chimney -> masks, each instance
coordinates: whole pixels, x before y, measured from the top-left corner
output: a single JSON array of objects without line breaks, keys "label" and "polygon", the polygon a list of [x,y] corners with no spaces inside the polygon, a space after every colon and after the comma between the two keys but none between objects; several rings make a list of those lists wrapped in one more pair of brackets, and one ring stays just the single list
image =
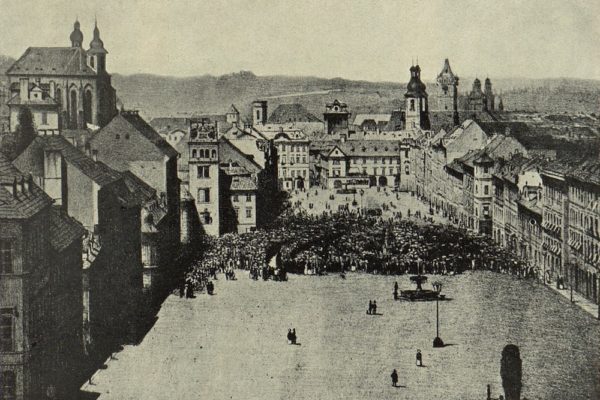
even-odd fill
[{"label": "chimney", "polygon": [[29,100],[29,82],[28,78],[20,78],[20,96],[21,100]]},{"label": "chimney", "polygon": [[94,162],[97,162],[98,150],[92,150],[92,158]]},{"label": "chimney", "polygon": [[55,83],[54,81],[50,81],[49,86],[49,96],[53,99],[55,99]]}]

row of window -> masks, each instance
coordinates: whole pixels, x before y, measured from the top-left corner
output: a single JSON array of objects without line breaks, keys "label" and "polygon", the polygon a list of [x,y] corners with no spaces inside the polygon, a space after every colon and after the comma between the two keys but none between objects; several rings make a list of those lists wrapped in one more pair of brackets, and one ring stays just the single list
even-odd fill
[{"label": "row of window", "polygon": [[[376,157],[372,159],[373,164],[378,164],[381,160],[381,164],[398,164],[399,162],[398,158],[383,158],[385,157],[379,158]],[[359,159],[353,157],[351,163],[353,164],[357,164]],[[367,163],[367,159],[368,158],[364,157],[360,160],[362,160],[362,164],[366,164]]]},{"label": "row of window", "polygon": [[[232,201],[235,202],[239,202],[239,200],[240,196],[236,194],[232,196]],[[245,196],[246,202],[251,202],[252,200],[252,195],[250,194],[246,194]]]},{"label": "row of window", "polygon": [[[306,156],[301,156],[297,155],[294,157],[295,156],[290,156],[289,159],[290,163],[295,163],[293,162],[300,163],[307,163],[307,159]],[[282,164],[286,164],[287,162],[287,158],[284,154],[281,158],[281,162]]]},{"label": "row of window", "polygon": [[308,146],[306,145],[287,145],[283,144],[282,146],[281,144],[281,151],[283,152],[287,151],[294,152],[308,152]]},{"label": "row of window", "polygon": [[[245,210],[245,217],[248,218],[252,218],[252,209],[251,207],[247,207]],[[237,219],[238,217],[239,219],[239,209],[238,207],[234,207],[234,211]]]},{"label": "row of window", "polygon": [[211,149],[213,150],[207,149],[198,149],[194,148],[191,152],[191,157],[194,158],[209,158],[216,159],[217,157],[217,153],[216,149]]},{"label": "row of window", "polygon": [[[298,176],[298,177],[302,176],[302,177],[306,178],[307,174],[307,171],[305,170],[291,170],[290,173],[291,177],[295,177]],[[287,178],[288,176],[288,170],[286,169],[282,169],[282,174],[283,178]]]}]

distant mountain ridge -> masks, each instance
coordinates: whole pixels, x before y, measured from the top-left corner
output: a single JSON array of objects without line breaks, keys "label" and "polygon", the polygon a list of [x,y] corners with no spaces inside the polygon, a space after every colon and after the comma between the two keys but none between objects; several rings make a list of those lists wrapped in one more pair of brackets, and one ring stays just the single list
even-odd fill
[{"label": "distant mountain ridge", "polygon": [[[321,119],[325,104],[336,98],[347,103],[352,113],[388,112],[403,105],[405,82],[375,82],[350,80],[341,78],[297,77],[280,75],[272,76],[258,76],[249,70],[219,76],[205,75],[190,77],[177,77],[146,74],[125,75],[114,73],[112,79],[117,95],[126,108],[138,109],[147,118],[196,114],[224,113],[231,104],[235,104],[244,115],[250,115],[250,103],[257,99],[268,99],[270,112],[282,103],[299,103]],[[550,112],[580,112],[600,114],[600,81],[594,80],[563,78],[550,79],[498,78],[491,77],[495,92],[502,95],[504,105],[507,110]],[[6,85],[5,71],[15,62],[13,58],[0,55],[0,87]],[[470,91],[474,77],[460,76],[459,93],[464,94]],[[430,93],[433,83],[425,81]]]},{"label": "distant mountain ridge", "polygon": [[[134,75],[113,74],[113,83],[120,98],[127,108],[139,109],[146,117],[188,115],[195,113],[223,113],[231,104],[235,104],[243,114],[249,115],[251,101],[258,99],[268,99],[270,112],[281,103],[300,103],[317,116],[321,116],[325,103],[337,98],[347,103],[354,114],[361,112],[388,112],[403,105],[405,83],[356,81],[339,78],[272,76],[258,76],[248,71],[241,72],[216,77],[211,75],[183,78],[144,74]],[[503,78],[492,79],[495,92],[502,96],[504,105],[507,110],[550,112],[575,112],[598,113],[600,106],[600,81],[564,78],[551,79]],[[459,93],[464,94],[470,91],[474,78],[461,78]],[[434,82],[425,82],[430,89]]]}]

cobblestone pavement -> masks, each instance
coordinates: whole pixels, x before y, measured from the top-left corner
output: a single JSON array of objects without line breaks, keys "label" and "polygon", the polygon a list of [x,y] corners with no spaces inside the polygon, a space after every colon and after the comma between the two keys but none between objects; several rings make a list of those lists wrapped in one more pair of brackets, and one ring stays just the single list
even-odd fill
[{"label": "cobblestone pavement", "polygon": [[[164,303],[155,325],[140,345],[127,347],[94,376],[92,385],[86,385],[83,390],[100,393],[102,399],[275,399],[485,399],[486,385],[490,384],[495,398],[501,393],[500,364],[501,349],[508,343],[519,345],[523,361],[523,396],[529,399],[597,399],[600,395],[600,323],[564,298],[535,282],[519,280],[511,276],[484,272],[472,272],[452,277],[441,277],[444,292],[451,300],[440,303],[441,336],[449,346],[434,350],[431,345],[435,332],[435,302],[393,302],[391,294],[394,280],[404,289],[411,286],[406,276],[399,277],[349,274],[345,280],[336,275],[320,277],[291,275],[286,283],[251,281],[243,271],[238,271],[238,281],[226,281],[221,277],[216,283],[216,296],[200,295],[193,300],[170,296]],[[300,346],[286,344],[287,329],[296,328]],[[369,300],[377,300],[380,316],[365,315]],[[400,389],[391,387],[390,372],[398,369]],[[425,368],[415,367],[416,349],[422,349]]]}]

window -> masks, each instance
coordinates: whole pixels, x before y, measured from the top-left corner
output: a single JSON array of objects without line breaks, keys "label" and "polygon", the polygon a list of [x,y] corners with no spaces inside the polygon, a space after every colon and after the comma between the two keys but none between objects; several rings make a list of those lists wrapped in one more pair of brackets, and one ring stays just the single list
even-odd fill
[{"label": "window", "polygon": [[208,188],[199,188],[198,191],[197,202],[201,203],[205,203],[210,202],[210,189]]},{"label": "window", "polygon": [[3,400],[11,400],[16,399],[16,380],[15,373],[11,371],[4,371],[0,376],[0,395]]},{"label": "window", "polygon": [[484,168],[484,172],[486,175],[489,171],[489,167],[488,166],[484,166],[483,170]]},{"label": "window", "polygon": [[408,164],[406,164],[405,167],[405,174],[408,175],[410,174],[410,169]]},{"label": "window", "polygon": [[209,175],[210,167],[208,166],[198,166],[197,169],[197,178],[207,178],[211,177]]},{"label": "window", "polygon": [[246,208],[246,218],[252,218],[252,208]]},{"label": "window", "polygon": [[239,208],[237,207],[235,207],[234,210],[236,218],[239,218]]},{"label": "window", "polygon": [[252,196],[251,194],[247,194],[246,196],[246,200],[247,202],[251,202],[252,200]]},{"label": "window", "polygon": [[237,195],[233,195],[233,202],[238,202],[239,200],[239,196],[236,194]]},{"label": "window", "polygon": [[42,111],[41,117],[42,121],[41,122],[42,125],[47,125],[48,123],[48,114],[45,110],[43,113]]},{"label": "window", "polygon": [[12,246],[13,246],[12,241],[4,240],[0,240],[0,274],[8,274],[13,273],[13,264],[12,255],[13,251]]},{"label": "window", "polygon": [[192,158],[196,158],[197,156],[197,151],[198,150],[194,149],[192,151]]},{"label": "window", "polygon": [[340,160],[334,159],[333,161],[333,165],[340,165]]},{"label": "window", "polygon": [[204,212],[201,213],[201,220],[202,224],[207,225],[211,224],[212,222],[212,218],[209,211],[205,209]]},{"label": "window", "polygon": [[414,99],[411,99],[410,102],[410,111],[414,111],[415,109],[415,103]]},{"label": "window", "polygon": [[211,153],[211,158],[216,159],[217,157],[216,150],[213,149]]},{"label": "window", "polygon": [[488,195],[489,193],[489,187],[488,185],[484,185],[484,195]]},{"label": "window", "polygon": [[2,308],[0,311],[0,352],[9,352],[14,351],[13,344],[13,308]]}]

